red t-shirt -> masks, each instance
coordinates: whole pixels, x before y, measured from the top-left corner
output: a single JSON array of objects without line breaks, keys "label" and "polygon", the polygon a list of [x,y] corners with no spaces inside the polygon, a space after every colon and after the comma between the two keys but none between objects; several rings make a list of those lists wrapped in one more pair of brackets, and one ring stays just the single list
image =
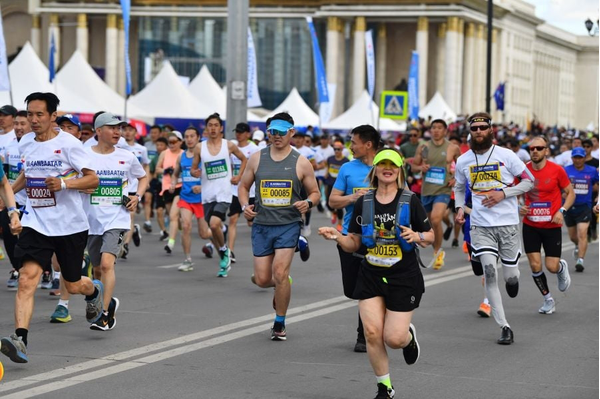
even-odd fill
[{"label": "red t-shirt", "polygon": [[523,222],[531,226],[539,228],[556,228],[561,226],[551,222],[554,215],[559,210],[562,205],[562,197],[561,190],[569,185],[570,181],[564,169],[560,166],[550,161],[546,161],[546,165],[540,170],[534,170],[531,161],[525,164],[535,178],[534,188],[525,194],[525,203],[529,208],[529,212],[524,218]]}]

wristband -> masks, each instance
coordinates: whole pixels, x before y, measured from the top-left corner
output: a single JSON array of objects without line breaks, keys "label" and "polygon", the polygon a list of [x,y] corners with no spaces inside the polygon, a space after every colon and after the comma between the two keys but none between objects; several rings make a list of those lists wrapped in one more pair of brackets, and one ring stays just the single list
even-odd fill
[{"label": "wristband", "polygon": [[61,182],[61,190],[66,190],[67,188],[65,180],[61,179],[60,178]]},{"label": "wristband", "polygon": [[246,208],[249,204],[246,204],[241,207],[242,212],[244,212]]},{"label": "wristband", "polygon": [[11,207],[7,208],[7,213],[10,218],[15,212],[18,216],[20,213],[20,211],[15,207]]},{"label": "wristband", "polygon": [[563,207],[562,206],[559,210],[561,214],[563,214],[567,211],[566,208]]},{"label": "wristband", "polygon": [[422,232],[418,232],[418,236],[419,236],[421,242],[424,242],[425,240],[425,238]]}]

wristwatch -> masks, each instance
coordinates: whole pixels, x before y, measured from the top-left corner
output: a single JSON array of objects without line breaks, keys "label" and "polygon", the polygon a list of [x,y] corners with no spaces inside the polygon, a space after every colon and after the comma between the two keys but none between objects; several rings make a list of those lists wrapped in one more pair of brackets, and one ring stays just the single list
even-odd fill
[{"label": "wristwatch", "polygon": [[425,238],[422,232],[418,232],[419,237],[421,242],[425,241]]},{"label": "wristwatch", "polygon": [[567,211],[566,208],[562,207],[558,210],[562,213],[560,214],[563,214]]},{"label": "wristwatch", "polygon": [[140,194],[136,193],[135,195],[137,198],[139,203],[141,200],[142,196]]},{"label": "wristwatch", "polygon": [[313,202],[309,199],[304,200],[308,203],[309,208],[310,210],[313,206]]},{"label": "wristwatch", "polygon": [[242,212],[244,212],[246,208],[249,204],[246,204],[241,207]]}]

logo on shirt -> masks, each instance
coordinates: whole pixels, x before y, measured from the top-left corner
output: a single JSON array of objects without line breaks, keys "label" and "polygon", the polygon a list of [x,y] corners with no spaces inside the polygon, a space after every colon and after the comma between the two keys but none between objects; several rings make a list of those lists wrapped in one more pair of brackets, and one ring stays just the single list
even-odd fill
[{"label": "logo on shirt", "polygon": [[55,152],[53,153],[57,154],[61,154],[61,150],[59,149],[53,151]]}]

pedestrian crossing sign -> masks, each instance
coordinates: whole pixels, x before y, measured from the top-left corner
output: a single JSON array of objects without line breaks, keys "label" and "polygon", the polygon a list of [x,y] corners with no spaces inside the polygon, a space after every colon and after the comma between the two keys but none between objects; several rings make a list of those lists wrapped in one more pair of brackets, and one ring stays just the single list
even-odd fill
[{"label": "pedestrian crossing sign", "polygon": [[385,118],[402,120],[406,120],[408,116],[408,92],[404,91],[383,91],[381,95],[380,110],[380,118]]}]

